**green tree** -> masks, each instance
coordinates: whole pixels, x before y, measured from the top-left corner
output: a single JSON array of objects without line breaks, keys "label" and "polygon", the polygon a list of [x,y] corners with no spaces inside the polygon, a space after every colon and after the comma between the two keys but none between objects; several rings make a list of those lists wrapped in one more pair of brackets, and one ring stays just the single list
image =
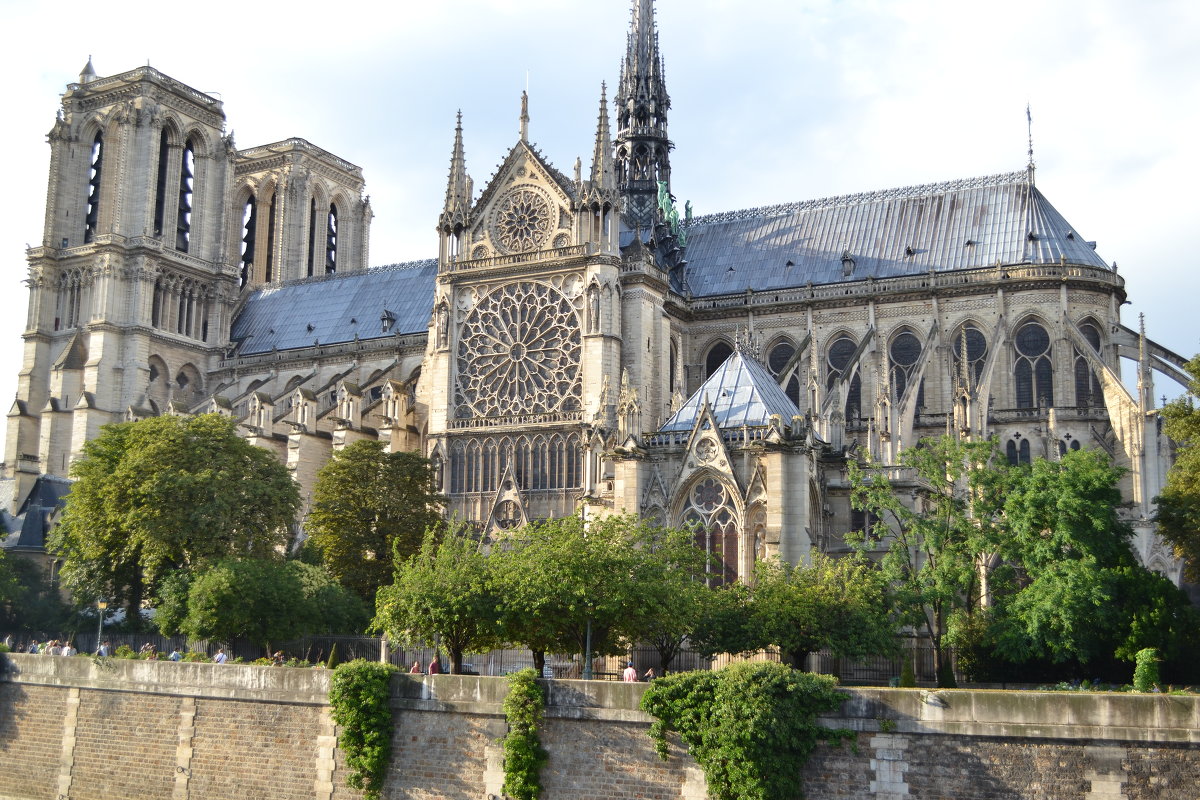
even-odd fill
[{"label": "green tree", "polygon": [[438,640],[451,656],[451,673],[461,673],[464,653],[486,649],[499,643],[499,599],[494,590],[489,559],[481,543],[462,527],[453,527],[444,533],[433,527],[426,532],[419,551],[406,557],[398,545],[394,582],[379,589],[376,598],[376,613],[372,628],[385,632],[394,641],[428,644]]},{"label": "green tree", "polygon": [[[185,614],[178,624],[178,631],[193,637],[226,641],[241,637],[265,646],[272,641],[286,640],[313,633],[353,633],[362,631],[367,621],[367,613],[360,599],[317,567],[300,562],[262,559],[228,559],[219,562],[196,577],[187,589]],[[157,620],[166,633],[174,633],[167,620]]]},{"label": "green tree", "polygon": [[1196,405],[1196,398],[1200,396],[1200,354],[1189,362],[1186,369],[1191,378],[1188,394],[1169,403],[1162,409],[1161,415],[1165,422],[1164,431],[1176,444],[1176,461],[1168,473],[1166,484],[1160,496],[1155,499],[1158,506],[1158,530],[1165,540],[1171,544],[1177,557],[1184,560],[1185,574],[1189,580],[1200,583],[1200,409]]},{"label": "green tree", "polygon": [[900,466],[910,471],[913,488],[909,505],[881,468],[850,463],[853,507],[870,512],[878,521],[858,537],[848,537],[861,551],[885,550],[880,562],[883,575],[892,587],[900,620],[916,626],[931,640],[939,686],[953,686],[954,680],[948,656],[946,636],[955,611],[971,612],[978,607],[986,593],[983,584],[1000,539],[992,521],[1008,476],[1007,469],[991,464],[996,450],[992,442],[961,442],[946,436],[936,440],[928,439],[901,452]]},{"label": "green tree", "polygon": [[74,482],[61,518],[52,535],[49,548],[64,558],[60,577],[77,599],[106,598],[126,608],[131,620],[138,619],[143,600],[156,600],[160,582],[175,570],[197,568],[227,556],[267,556],[288,545],[288,530],[299,507],[299,493],[286,468],[267,452],[253,446],[236,434],[235,422],[215,414],[186,418],[167,416],[104,426],[97,437],[85,444],[82,456],[72,467]]},{"label": "green tree", "polygon": [[754,623],[752,598],[749,586],[738,582],[711,589],[700,609],[701,619],[690,641],[698,652],[707,657],[722,653],[746,653],[758,650],[766,646],[760,629]]},{"label": "green tree", "polygon": [[881,572],[862,557],[854,556],[836,559],[814,552],[811,564],[790,565],[775,559],[757,563],[751,608],[753,624],[763,645],[775,645],[793,668],[804,669],[807,656],[814,651],[827,648],[837,655],[852,658],[875,654],[888,654],[895,650],[897,627],[890,617],[885,580]]},{"label": "green tree", "polygon": [[1022,479],[1010,488],[1003,507],[1008,533],[1003,555],[1017,568],[1015,590],[997,598],[998,652],[1016,663],[1032,658],[1085,663],[1114,656],[1129,660],[1145,646],[1176,652],[1194,620],[1184,594],[1164,578],[1140,566],[1131,546],[1132,530],[1120,516],[1120,470],[1098,451],[1070,451],[1058,461],[1035,460]]},{"label": "green tree", "polygon": [[318,473],[314,488],[312,504],[305,526],[311,544],[320,552],[322,561],[331,574],[369,603],[373,601],[377,590],[392,578],[394,554],[406,557],[419,549],[426,529],[438,523],[442,498],[437,494],[430,462],[414,453],[402,452],[388,453],[380,441],[362,440],[351,444],[334,454]]},{"label": "green tree", "polygon": [[[657,612],[656,604],[661,600],[656,583],[664,578],[664,568],[654,552],[678,553],[679,533],[665,534],[663,530],[629,516],[613,515],[584,522],[573,516],[535,522],[510,534],[496,544],[496,589],[504,604],[503,627],[505,639],[528,646],[533,653],[535,670],[543,667],[545,651],[585,652],[589,633],[593,653],[620,653],[630,641],[648,630],[649,621]],[[665,538],[671,545],[659,551]]]},{"label": "green tree", "polygon": [[11,564],[11,560],[4,550],[0,548],[0,620],[6,621],[12,615],[13,607],[17,603],[20,590],[20,586],[14,569]]}]

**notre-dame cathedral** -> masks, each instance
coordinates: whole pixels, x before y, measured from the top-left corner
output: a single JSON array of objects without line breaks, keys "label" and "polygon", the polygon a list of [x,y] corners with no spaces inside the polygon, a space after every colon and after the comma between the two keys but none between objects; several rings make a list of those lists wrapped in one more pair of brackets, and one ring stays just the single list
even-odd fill
[{"label": "notre-dame cathedral", "polygon": [[[307,498],[319,467],[347,442],[370,438],[430,457],[451,512],[492,532],[549,516],[634,512],[669,524],[696,522],[731,580],[745,576],[758,555],[800,560],[813,548],[836,552],[844,534],[865,524],[849,504],[845,460],[868,455],[886,465],[924,436],[996,437],[1010,461],[1053,458],[1073,448],[1099,448],[1127,470],[1124,488],[1144,563],[1179,580],[1179,566],[1153,534],[1153,504],[1171,457],[1154,409],[1153,373],[1183,382],[1182,359],[1121,320],[1124,282],[1037,188],[1033,164],[1011,173],[693,217],[671,194],[669,99],[650,0],[635,0],[620,77],[611,93],[600,92],[591,162],[557,170],[528,139],[528,118],[496,174],[477,189],[467,171],[461,118],[451,144],[449,177],[430,260],[368,268],[370,211],[361,168],[300,138],[240,150],[226,132],[222,101],[146,66],[102,78],[89,65],[67,90],[48,138],[52,154],[42,244],[28,250],[29,310],[17,399],[8,413],[4,520],[10,549],[38,550],[66,487],[70,462],[103,424],[155,415],[213,412],[233,417],[246,437],[287,463]],[[1135,394],[1121,381],[1120,358],[1137,361]]]}]

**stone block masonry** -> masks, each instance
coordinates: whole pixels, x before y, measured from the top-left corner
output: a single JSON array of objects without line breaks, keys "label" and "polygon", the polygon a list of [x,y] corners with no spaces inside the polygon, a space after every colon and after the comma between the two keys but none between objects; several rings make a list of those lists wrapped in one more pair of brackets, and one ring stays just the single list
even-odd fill
[{"label": "stone block masonry", "polygon": [[[10,655],[0,682],[0,800],[164,798],[175,800],[251,797],[314,800],[356,800],[361,794],[345,786],[345,754],[338,748],[328,702],[329,671],[229,665],[189,664]],[[824,725],[858,731],[856,741],[818,747],[802,771],[808,800],[1029,800],[1196,800],[1200,795],[1200,697],[1023,692],[855,689],[841,710],[822,719]],[[550,681],[543,741],[551,756],[543,774],[546,798],[705,800],[703,773],[676,744],[669,761],[658,760],[646,731],[651,720],[637,708],[645,685],[578,681]],[[501,797],[504,680],[464,676],[402,677],[394,679],[392,703],[397,725],[384,798],[487,800]]]}]

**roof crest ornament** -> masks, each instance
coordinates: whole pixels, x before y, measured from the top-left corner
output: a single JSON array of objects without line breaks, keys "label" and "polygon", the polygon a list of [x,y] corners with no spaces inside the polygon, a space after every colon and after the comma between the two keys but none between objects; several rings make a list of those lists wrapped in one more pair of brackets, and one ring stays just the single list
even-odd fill
[{"label": "roof crest ornament", "polygon": [[756,334],[747,327],[739,327],[735,333],[734,342],[736,351],[756,361],[761,363],[763,338],[761,333]]},{"label": "roof crest ornament", "polygon": [[1023,170],[938,183],[915,185],[871,192],[865,192],[744,209],[721,212],[694,217],[685,227],[715,224],[740,220],[766,218],[841,206],[865,204],[882,200],[912,198],[976,188],[984,188],[1015,183],[1025,183],[1028,179],[1028,170]]},{"label": "roof crest ornament", "polygon": [[522,91],[521,100],[520,131],[520,141],[528,143],[529,139],[528,132],[530,118],[528,108],[528,91]]},{"label": "roof crest ornament", "polygon": [[1031,186],[1035,184],[1035,166],[1033,145],[1032,130],[1031,105],[1027,102],[1026,112],[1027,120],[1028,146],[1028,156],[1027,169],[1028,181]]}]

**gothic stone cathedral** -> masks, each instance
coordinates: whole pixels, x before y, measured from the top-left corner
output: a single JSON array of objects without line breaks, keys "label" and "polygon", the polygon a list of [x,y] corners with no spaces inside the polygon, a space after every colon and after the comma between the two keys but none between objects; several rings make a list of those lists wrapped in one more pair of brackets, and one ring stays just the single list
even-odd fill
[{"label": "gothic stone cathedral", "polygon": [[[71,460],[104,423],[161,414],[218,413],[236,418],[246,437],[288,464],[307,497],[319,466],[348,442],[369,438],[429,456],[453,513],[492,532],[553,515],[632,512],[669,523],[697,522],[731,580],[746,576],[756,556],[775,553],[790,561],[842,547],[842,534],[864,524],[849,503],[844,461],[867,454],[887,465],[924,435],[995,436],[1012,461],[1057,457],[1068,449],[1099,448],[1128,470],[1124,485],[1144,562],[1178,580],[1178,565],[1156,539],[1149,518],[1171,454],[1154,412],[1152,372],[1182,381],[1182,359],[1120,321],[1125,282],[1037,189],[1034,170],[695,217],[671,197],[669,110],[651,0],[636,0],[612,114],[602,91],[591,164],[562,174],[528,140],[527,118],[497,173],[477,193],[466,170],[461,120],[455,131],[436,259],[367,269],[370,210],[360,168],[299,138],[242,150],[226,135],[222,102],[148,67],[100,78],[89,65],[66,92],[49,137],[52,155],[42,244],[28,251],[30,300],[18,396],[7,417],[7,547],[37,551],[63,493]],[[1119,375],[1121,356],[1136,359],[1138,392],[1128,392]]]}]

